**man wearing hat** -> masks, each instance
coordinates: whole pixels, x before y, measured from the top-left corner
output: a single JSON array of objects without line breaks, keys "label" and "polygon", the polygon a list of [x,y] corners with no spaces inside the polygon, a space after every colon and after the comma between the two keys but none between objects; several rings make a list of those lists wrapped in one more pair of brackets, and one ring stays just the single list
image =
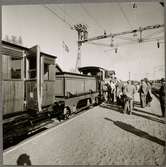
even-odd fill
[{"label": "man wearing hat", "polygon": [[166,91],[165,86],[165,80],[163,77],[161,80],[161,87],[159,91],[160,101],[161,109],[162,113],[162,117],[165,117],[165,89]]}]

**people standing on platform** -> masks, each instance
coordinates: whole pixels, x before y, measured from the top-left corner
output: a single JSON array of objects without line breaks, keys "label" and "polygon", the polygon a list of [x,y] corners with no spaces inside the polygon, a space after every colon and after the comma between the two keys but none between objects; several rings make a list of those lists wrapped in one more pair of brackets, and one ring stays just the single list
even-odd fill
[{"label": "people standing on platform", "polygon": [[165,117],[165,104],[166,106],[165,99],[165,93],[166,89],[165,80],[163,77],[161,80],[161,86],[159,92],[159,96],[161,109],[162,113],[162,117]]},{"label": "people standing on platform", "polygon": [[104,99],[105,102],[108,102],[108,85],[107,87],[108,84],[106,80],[103,85],[103,89]]},{"label": "people standing on platform", "polygon": [[111,90],[110,95],[110,102],[113,103],[114,103],[115,89],[115,84],[113,80],[111,80],[110,83],[110,89],[111,87],[110,92]]},{"label": "people standing on platform", "polygon": [[122,85],[120,80],[117,80],[116,87],[116,95],[117,105],[120,105],[121,104],[120,99],[122,92]]},{"label": "people standing on platform", "polygon": [[115,88],[114,89],[114,103],[118,102],[117,101],[116,87],[117,88],[116,86],[118,81],[116,77],[115,77],[113,81],[114,83]]},{"label": "people standing on platform", "polygon": [[134,92],[133,97],[133,109],[134,107],[134,95],[137,91],[137,88],[135,84],[134,85],[134,81],[131,81],[131,85],[133,85]]},{"label": "people standing on platform", "polygon": [[146,99],[146,106],[149,107],[151,106],[152,96],[151,89],[151,85],[150,81],[146,78],[144,78],[144,80],[147,86],[147,90]]},{"label": "people standing on platform", "polygon": [[107,84],[108,94],[108,103],[110,103],[111,99],[111,88],[110,79]]},{"label": "people standing on platform", "polygon": [[133,110],[133,102],[134,96],[136,92],[135,86],[131,84],[131,81],[129,80],[128,79],[127,84],[124,88],[124,95],[126,96],[125,99],[124,109],[124,113],[127,113],[127,109],[129,112],[129,114],[132,114]]},{"label": "people standing on platform", "polygon": [[138,91],[140,96],[140,100],[141,106],[143,109],[146,105],[146,100],[147,90],[147,86],[144,80],[141,80],[141,82],[140,87]]}]

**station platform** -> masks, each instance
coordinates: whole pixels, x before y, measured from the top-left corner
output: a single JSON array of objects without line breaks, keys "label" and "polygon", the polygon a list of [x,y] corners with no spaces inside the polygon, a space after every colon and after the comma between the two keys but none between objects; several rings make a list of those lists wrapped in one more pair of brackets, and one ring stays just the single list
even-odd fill
[{"label": "station platform", "polygon": [[31,165],[162,165],[165,157],[165,141],[166,137],[165,126],[165,119],[161,118],[161,113],[160,104],[157,98],[154,95],[151,107],[141,108],[139,102],[139,95],[137,94],[135,98],[135,105],[133,115],[123,114],[122,112],[122,108],[114,104],[109,104],[103,103],[99,106],[92,108],[65,122],[55,127],[53,127],[22,142],[15,146],[4,151],[3,156],[3,165],[22,165],[25,163]]}]

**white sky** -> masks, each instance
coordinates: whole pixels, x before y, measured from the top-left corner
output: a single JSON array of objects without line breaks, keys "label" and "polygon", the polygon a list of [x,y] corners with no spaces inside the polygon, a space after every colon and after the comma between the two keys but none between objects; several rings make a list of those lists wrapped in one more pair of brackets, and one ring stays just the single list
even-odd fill
[{"label": "white sky", "polygon": [[[29,47],[38,44],[43,52],[54,54],[57,58],[57,62],[63,70],[68,71],[75,68],[77,53],[77,31],[71,30],[69,26],[55,15],[41,5],[29,5],[25,6],[19,5],[17,6],[3,6],[2,15],[2,39],[4,39],[6,35],[12,36],[13,35],[22,37],[24,46]],[[157,2],[151,2],[145,3],[137,3],[137,8],[133,9],[131,3],[117,3],[81,4],[72,4],[46,5],[50,8],[55,11],[57,15],[72,25],[82,23],[88,25],[89,38],[92,37],[103,34],[105,29],[108,34],[126,31],[144,26],[159,24],[164,24],[164,8]],[[118,77],[123,80],[128,80],[130,71],[131,75],[131,79],[140,79],[144,77],[155,78],[160,78],[164,76],[164,44],[162,43],[158,49],[157,46],[157,40],[151,42],[141,43],[134,43],[129,40],[115,39],[115,44],[119,45],[117,55],[113,50],[105,52],[103,51],[110,49],[109,47],[99,46],[86,43],[82,45],[82,53],[81,64],[82,66],[91,65],[95,65],[116,71]],[[143,38],[152,39],[164,39],[164,29],[149,30],[143,33]],[[99,43],[110,44],[111,38],[95,41],[94,42]],[[69,53],[65,52],[62,46],[62,40],[68,45],[70,51]],[[133,37],[132,34],[124,37],[133,39],[138,37]],[[119,43],[127,43],[124,46]],[[133,44],[127,45],[129,42]]]}]

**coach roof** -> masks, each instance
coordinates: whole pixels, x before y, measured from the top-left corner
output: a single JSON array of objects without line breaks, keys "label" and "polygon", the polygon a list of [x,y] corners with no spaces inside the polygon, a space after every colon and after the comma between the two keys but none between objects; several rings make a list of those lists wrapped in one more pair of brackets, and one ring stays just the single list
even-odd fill
[{"label": "coach roof", "polygon": [[[29,48],[15,44],[5,41],[2,41],[2,45],[3,45],[17,49],[22,50],[28,51],[30,48]],[[51,54],[43,53],[45,52],[40,52],[41,54],[47,56],[55,58],[57,58],[57,57]]]}]

